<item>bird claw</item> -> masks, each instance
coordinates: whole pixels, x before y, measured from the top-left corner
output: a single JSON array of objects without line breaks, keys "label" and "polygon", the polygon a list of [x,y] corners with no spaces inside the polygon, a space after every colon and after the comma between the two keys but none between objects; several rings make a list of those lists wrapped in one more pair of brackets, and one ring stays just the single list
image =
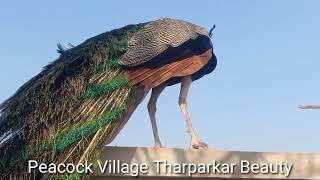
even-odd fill
[{"label": "bird claw", "polygon": [[160,143],[156,143],[154,147],[155,148],[163,148],[162,144]]},{"label": "bird claw", "polygon": [[191,147],[189,148],[194,149],[201,149],[205,150],[208,149],[208,144],[205,143],[198,140],[192,140],[191,143]]}]

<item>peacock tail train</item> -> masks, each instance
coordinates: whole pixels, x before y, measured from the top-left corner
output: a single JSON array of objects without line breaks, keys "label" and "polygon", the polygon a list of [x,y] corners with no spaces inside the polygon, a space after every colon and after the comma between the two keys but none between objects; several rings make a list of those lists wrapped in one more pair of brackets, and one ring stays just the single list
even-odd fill
[{"label": "peacock tail train", "polygon": [[71,49],[64,50],[60,47],[58,51],[61,53],[60,57],[48,66],[39,74],[25,84],[9,99],[2,104],[0,108],[1,115],[0,120],[0,178],[5,179],[55,179],[59,178],[76,179],[83,179],[86,174],[70,174],[66,175],[52,174],[42,174],[38,172],[27,173],[27,161],[31,159],[45,163],[81,163],[87,160],[96,161],[103,146],[121,122],[119,121],[132,101],[136,88],[128,83],[122,67],[118,65],[117,60],[127,49],[128,41],[144,24],[128,25],[128,26],[98,35]]}]

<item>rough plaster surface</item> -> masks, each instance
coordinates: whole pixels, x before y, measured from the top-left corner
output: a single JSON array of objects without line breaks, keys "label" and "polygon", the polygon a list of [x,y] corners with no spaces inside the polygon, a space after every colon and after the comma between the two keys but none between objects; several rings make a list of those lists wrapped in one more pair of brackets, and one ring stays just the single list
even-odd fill
[{"label": "rough plaster surface", "polygon": [[[257,152],[224,151],[216,150],[197,150],[165,148],[126,147],[106,147],[103,152],[101,157],[101,161],[110,160],[119,160],[123,163],[129,163],[127,164],[137,163],[141,164],[144,163],[148,164],[149,168],[148,173],[134,178],[141,179],[165,179],[169,178],[178,179],[197,179],[201,177],[201,179],[222,179],[226,178],[237,179],[320,179],[320,154],[314,153],[279,153]],[[240,172],[238,167],[235,167],[235,172],[232,174],[193,174],[192,177],[185,174],[179,174],[157,173],[154,164],[153,160],[166,160],[170,163],[192,163],[196,164],[201,163],[210,163],[214,160],[220,163],[227,163],[229,164],[234,163],[238,164],[242,160],[246,160],[260,164],[267,163],[277,163],[279,162],[292,163],[293,167],[290,176],[286,177],[281,174],[244,174]],[[102,179],[106,178],[119,179],[117,178],[126,179],[131,179],[131,175],[101,173],[98,169],[93,172],[95,172],[91,179]]]}]

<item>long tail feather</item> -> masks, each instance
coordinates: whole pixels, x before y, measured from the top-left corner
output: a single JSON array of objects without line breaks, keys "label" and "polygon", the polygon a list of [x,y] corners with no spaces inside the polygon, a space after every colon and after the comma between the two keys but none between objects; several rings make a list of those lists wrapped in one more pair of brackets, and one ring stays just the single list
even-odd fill
[{"label": "long tail feather", "polygon": [[127,47],[127,43],[130,38],[143,24],[131,25],[99,35],[86,41],[82,44],[62,52],[58,60],[49,65],[39,74],[25,84],[9,99],[0,106],[0,153],[4,156],[0,157],[0,178],[5,179],[55,179],[63,177],[68,177],[72,179],[82,179],[86,174],[41,174],[36,170],[31,173],[27,173],[27,162],[31,159],[43,163],[79,163],[85,160],[94,160],[99,154],[105,142],[113,138],[112,132],[116,131],[122,123],[122,117],[126,116],[128,107],[133,101],[132,99],[135,95],[136,88],[128,84],[123,68],[118,66],[116,61],[123,53]]}]

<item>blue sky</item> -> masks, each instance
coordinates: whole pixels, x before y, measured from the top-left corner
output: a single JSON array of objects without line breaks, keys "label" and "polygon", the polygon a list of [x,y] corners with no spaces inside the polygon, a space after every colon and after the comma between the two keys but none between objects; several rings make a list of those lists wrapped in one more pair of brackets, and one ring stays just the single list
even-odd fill
[{"label": "blue sky", "polygon": [[[11,95],[25,82],[41,71],[44,66],[58,57],[56,43],[66,44],[71,43],[76,45],[93,36],[103,32],[129,24],[149,21],[163,17],[170,17],[186,20],[209,28],[216,24],[213,40],[214,50],[218,58],[218,66],[213,73],[193,83],[188,101],[192,120],[197,133],[201,139],[209,143],[209,147],[218,149],[264,151],[320,152],[320,110],[301,111],[296,107],[300,104],[309,103],[320,103],[320,54],[320,23],[320,1],[293,1],[289,0],[259,1],[240,0],[236,1],[215,0],[181,1],[166,0],[156,1],[64,1],[14,1],[4,0],[0,7],[0,102],[4,101]],[[157,117],[161,139],[164,146],[185,148],[189,146],[189,136],[186,131],[187,127],[178,106],[179,85],[165,90],[159,100]],[[119,146],[153,146],[153,137],[145,101],[138,108],[123,130],[112,144]]]}]

